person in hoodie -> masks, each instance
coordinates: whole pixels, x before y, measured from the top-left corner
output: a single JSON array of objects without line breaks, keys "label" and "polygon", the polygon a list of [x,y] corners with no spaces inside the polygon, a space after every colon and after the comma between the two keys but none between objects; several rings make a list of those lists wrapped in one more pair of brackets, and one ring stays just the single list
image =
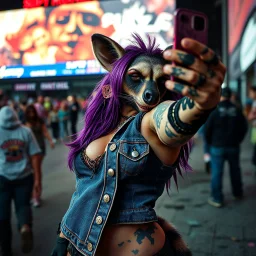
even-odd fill
[{"label": "person in hoodie", "polygon": [[213,206],[218,208],[223,206],[224,198],[222,191],[222,179],[225,161],[228,161],[230,169],[230,176],[233,196],[237,199],[241,199],[243,196],[243,188],[240,164],[240,145],[246,134],[248,127],[247,121],[240,108],[233,103],[231,101],[232,92],[230,88],[226,87],[222,89],[220,101],[218,106],[211,114],[205,124],[205,140],[210,145],[211,165],[211,196],[208,200],[208,203]]},{"label": "person in hoodie", "polygon": [[41,172],[38,157],[41,151],[30,128],[22,126],[14,110],[10,106],[5,106],[0,109],[0,255],[7,256],[13,255],[11,245],[12,236],[11,225],[11,203],[14,201],[19,230],[21,237],[21,248],[24,253],[27,253],[31,251],[33,247],[32,222],[32,213],[30,203],[31,196],[33,189],[40,197],[41,189]]}]

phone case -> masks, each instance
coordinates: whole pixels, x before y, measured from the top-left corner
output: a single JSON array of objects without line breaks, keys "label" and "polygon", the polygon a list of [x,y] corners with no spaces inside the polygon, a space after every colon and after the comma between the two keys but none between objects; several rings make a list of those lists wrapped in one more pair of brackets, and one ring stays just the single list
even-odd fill
[{"label": "phone case", "polygon": [[[208,36],[208,20],[207,16],[203,13],[191,10],[185,9],[177,9],[175,13],[174,24],[174,49],[177,49],[184,50],[181,45],[181,40],[186,37],[188,37],[196,40],[204,44],[207,44]],[[199,17],[203,19],[205,24],[204,29],[202,30],[197,30],[193,27],[195,23],[194,19],[196,18],[194,17]]]}]

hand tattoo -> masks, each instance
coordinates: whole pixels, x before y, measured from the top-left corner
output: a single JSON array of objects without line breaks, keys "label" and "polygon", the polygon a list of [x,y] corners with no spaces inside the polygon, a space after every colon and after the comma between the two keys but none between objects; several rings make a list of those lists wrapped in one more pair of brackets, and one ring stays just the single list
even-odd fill
[{"label": "hand tattoo", "polygon": [[189,94],[194,97],[198,97],[199,95],[196,89],[190,88],[189,89]]},{"label": "hand tattoo", "polygon": [[182,62],[182,64],[186,65],[187,66],[192,66],[190,65],[194,64],[195,60],[195,57],[193,55],[189,54],[177,53],[177,54]]},{"label": "hand tattoo", "polygon": [[176,83],[175,82],[173,90],[178,93],[182,94],[182,89],[183,91],[184,87],[182,84]]},{"label": "hand tattoo", "polygon": [[188,98],[189,97],[185,97],[180,100],[181,102],[182,109],[183,111],[187,109],[188,107],[188,109],[192,109],[194,106],[195,105],[193,100]]},{"label": "hand tattoo", "polygon": [[205,47],[200,54],[203,55],[207,54],[209,51],[208,47]]},{"label": "hand tattoo", "polygon": [[173,75],[177,77],[181,75],[185,75],[185,73],[186,72],[182,71],[182,68],[174,67],[172,67],[172,70],[171,75]]}]

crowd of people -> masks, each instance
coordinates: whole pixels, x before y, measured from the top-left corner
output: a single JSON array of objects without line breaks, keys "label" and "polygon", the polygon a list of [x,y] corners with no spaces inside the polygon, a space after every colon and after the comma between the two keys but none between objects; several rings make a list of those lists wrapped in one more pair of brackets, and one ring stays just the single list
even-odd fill
[{"label": "crowd of people", "polygon": [[[74,95],[70,97],[59,101],[48,97],[38,96],[36,100],[29,99],[25,101],[15,102],[7,99],[0,90],[0,190],[0,255],[6,255],[11,256],[11,202],[14,201],[16,213],[18,221],[18,226],[21,236],[21,245],[23,253],[30,252],[33,246],[32,225],[32,217],[31,204],[35,207],[41,206],[42,183],[42,166],[43,160],[46,154],[46,139],[52,149],[57,142],[67,142],[71,140],[75,137],[77,132],[76,128],[79,114],[81,107]],[[50,134],[49,130],[53,131]]]}]

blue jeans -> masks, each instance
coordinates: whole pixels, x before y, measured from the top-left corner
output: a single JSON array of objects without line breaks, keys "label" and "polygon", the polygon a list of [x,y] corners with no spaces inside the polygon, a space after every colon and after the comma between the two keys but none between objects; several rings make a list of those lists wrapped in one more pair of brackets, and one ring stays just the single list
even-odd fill
[{"label": "blue jeans", "polygon": [[233,195],[236,197],[242,196],[243,194],[242,181],[240,165],[240,151],[239,147],[210,147],[211,163],[211,195],[216,202],[222,203],[224,198],[222,191],[222,181],[224,166],[225,161],[228,161],[232,190]]},{"label": "blue jeans", "polygon": [[63,120],[65,121],[60,121],[59,124],[60,134],[60,138],[63,139],[66,137],[64,136],[68,136],[68,124],[67,120]]},{"label": "blue jeans", "polygon": [[11,251],[11,240],[12,236],[11,227],[11,204],[14,199],[16,214],[18,221],[18,227],[19,229],[25,224],[32,226],[32,212],[30,204],[30,201],[33,188],[33,176],[32,174],[22,179],[16,180],[11,181],[0,175],[0,246],[3,252],[5,252],[4,255],[9,255]]}]

